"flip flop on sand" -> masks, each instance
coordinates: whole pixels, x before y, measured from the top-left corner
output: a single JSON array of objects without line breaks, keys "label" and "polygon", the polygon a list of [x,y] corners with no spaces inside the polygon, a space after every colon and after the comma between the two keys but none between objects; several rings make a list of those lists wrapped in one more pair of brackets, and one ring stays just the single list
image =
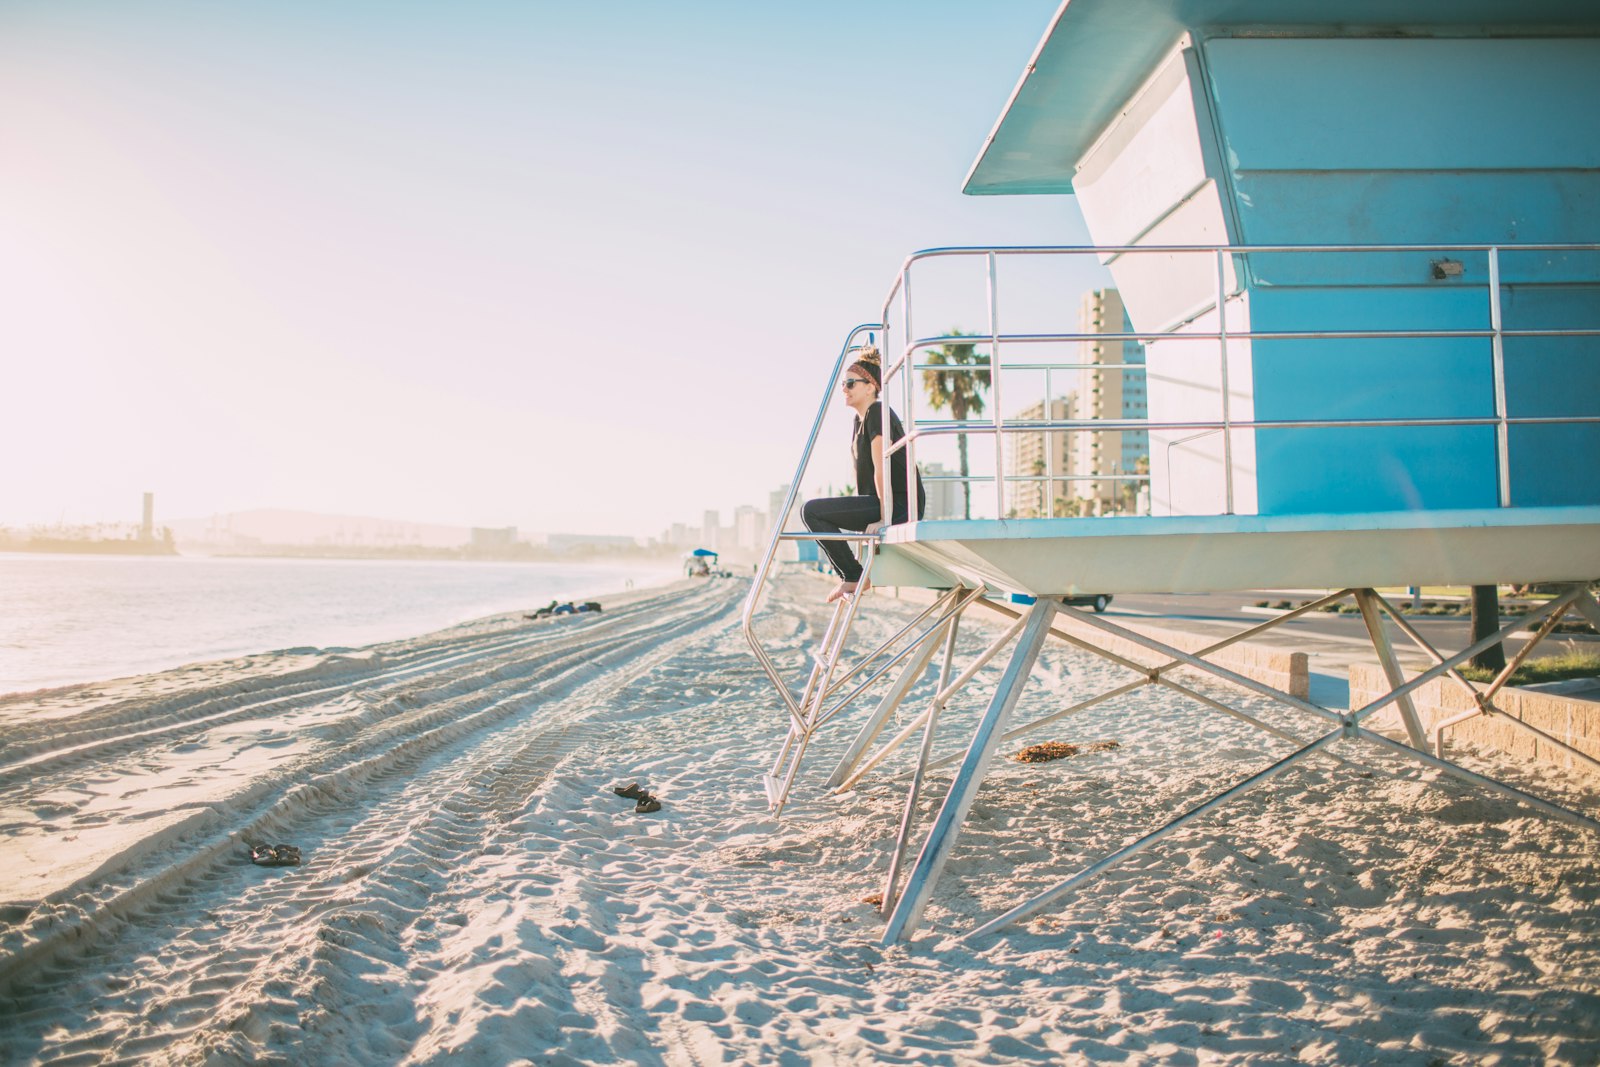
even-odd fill
[{"label": "flip flop on sand", "polygon": [[653,796],[647,796],[639,800],[635,809],[637,813],[651,813],[661,810],[661,804],[658,799]]},{"label": "flip flop on sand", "polygon": [[257,865],[270,867],[293,866],[301,864],[301,853],[298,847],[284,844],[277,845],[260,845],[252,847],[250,855],[251,861]]},{"label": "flip flop on sand", "polygon": [[613,787],[613,792],[620,797],[641,801],[647,798],[649,794],[639,783],[635,782],[626,786]]}]

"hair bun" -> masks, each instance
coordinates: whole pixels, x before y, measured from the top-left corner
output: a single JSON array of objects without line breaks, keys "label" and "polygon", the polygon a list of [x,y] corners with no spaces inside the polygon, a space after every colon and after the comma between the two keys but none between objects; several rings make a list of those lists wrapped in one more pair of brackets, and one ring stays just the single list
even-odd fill
[{"label": "hair bun", "polygon": [[875,366],[881,365],[881,361],[878,348],[873,344],[870,343],[858,350],[856,360],[858,362]]}]

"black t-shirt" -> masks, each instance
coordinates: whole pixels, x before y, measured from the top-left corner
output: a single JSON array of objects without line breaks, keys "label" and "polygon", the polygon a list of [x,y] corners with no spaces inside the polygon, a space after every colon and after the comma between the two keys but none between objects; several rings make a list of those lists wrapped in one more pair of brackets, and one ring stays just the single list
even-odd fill
[{"label": "black t-shirt", "polygon": [[[860,416],[856,417],[852,447],[858,494],[876,498],[877,493],[871,443],[873,439],[882,435],[882,421],[883,403],[879,401],[872,404],[864,421]],[[894,523],[909,522],[906,485],[907,454],[903,450],[890,457],[890,477],[893,497],[892,514]],[[903,426],[891,409],[889,413],[890,436],[885,451],[904,436]],[[917,489],[917,517],[921,519],[925,504],[925,497],[919,470],[916,481]]]}]

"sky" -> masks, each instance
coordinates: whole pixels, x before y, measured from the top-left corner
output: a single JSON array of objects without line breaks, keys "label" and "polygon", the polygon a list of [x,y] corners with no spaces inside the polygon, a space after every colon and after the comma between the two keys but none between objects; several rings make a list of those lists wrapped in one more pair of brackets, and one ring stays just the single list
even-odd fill
[{"label": "sky", "polygon": [[[588,3],[127,0],[7,0],[0,24],[0,525],[137,519],[143,491],[156,492],[158,521],[257,508],[284,508],[478,526],[654,536],[671,523],[753,502],[790,480],[848,328],[873,318],[904,255],[931,245],[1087,242],[1072,197],[964,197],[960,183],[1055,10],[1058,0],[818,2],[802,6],[703,1]],[[803,485],[849,478],[843,438]]]}]

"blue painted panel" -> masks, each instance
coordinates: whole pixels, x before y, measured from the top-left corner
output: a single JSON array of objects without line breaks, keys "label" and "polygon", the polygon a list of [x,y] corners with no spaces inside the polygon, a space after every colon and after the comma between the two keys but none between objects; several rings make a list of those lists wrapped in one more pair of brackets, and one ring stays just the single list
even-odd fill
[{"label": "blue painted panel", "polygon": [[[1600,243],[1600,108],[1600,37],[1539,39],[1215,39],[1203,45],[1228,168],[1224,180],[1246,244]],[[1493,506],[1498,498],[1494,430],[1458,427],[1257,432],[1257,491],[1261,513]],[[1493,349],[1487,340],[1256,342],[1252,385],[1258,418],[1492,416]],[[1243,266],[1255,329],[1486,329],[1489,325],[1488,259],[1484,254],[1421,252],[1329,256],[1253,254]],[[1600,253],[1527,253],[1506,247],[1500,261],[1502,313],[1507,329],[1588,328],[1600,324]],[[1507,407],[1513,416],[1600,415],[1600,339],[1505,338]],[[1569,426],[1517,428],[1509,438],[1513,502],[1524,506],[1600,502],[1600,429]],[[1433,279],[1433,260],[1448,257],[1464,263],[1459,278]]]},{"label": "blue painted panel", "polygon": [[1339,341],[1257,342],[1254,348],[1257,419],[1285,419],[1426,418],[1492,417],[1494,413],[1492,365],[1489,342],[1403,339],[1384,341]]},{"label": "blue painted panel", "polygon": [[1518,507],[1572,505],[1591,505],[1600,500],[1600,467],[1595,461],[1600,455],[1600,424],[1552,424],[1512,427],[1509,433],[1512,504]]},{"label": "blue painted panel", "polygon": [[1491,507],[1497,504],[1495,439],[1492,427],[1401,428],[1256,431],[1259,512],[1264,515]]},{"label": "blue painted panel", "polygon": [[[1240,231],[1245,244],[1471,244],[1600,243],[1600,171],[1399,172],[1346,170],[1331,172],[1245,172],[1234,175]],[[1251,269],[1257,280],[1269,284],[1347,284],[1359,278],[1368,283],[1428,283],[1433,253],[1368,254],[1310,259],[1284,254],[1251,256]],[[1502,256],[1503,281],[1600,280],[1600,253]],[[1460,281],[1481,284],[1487,280],[1483,255],[1460,254],[1467,271]]]},{"label": "blue painted panel", "polygon": [[1210,39],[1202,46],[1233,169],[1311,170],[1359,169],[1600,168],[1600,110],[1591,104],[1600,97],[1600,38],[1541,38],[1422,39],[1418,38]]},{"label": "blue painted panel", "polygon": [[1491,323],[1487,292],[1482,286],[1424,286],[1407,287],[1321,288],[1270,288],[1251,293],[1251,321],[1257,330],[1412,329],[1487,329]]},{"label": "blue painted panel", "polygon": [[[1600,416],[1600,332],[1593,336],[1554,338],[1506,337],[1504,344],[1508,414],[1514,417]],[[1507,289],[1503,297],[1503,322],[1505,329],[1564,329],[1600,331],[1600,288],[1566,287],[1522,287]],[[1600,492],[1590,499],[1600,502]],[[1599,471],[1600,465],[1587,463]]]},{"label": "blue painted panel", "polygon": [[[1261,419],[1490,417],[1494,414],[1492,347],[1487,339],[1323,339],[1254,342],[1255,415]],[[1488,327],[1483,295],[1465,290],[1273,289],[1252,292],[1251,315],[1254,330],[1474,329]],[[1360,431],[1348,431],[1341,447],[1359,450],[1374,447]]]}]

